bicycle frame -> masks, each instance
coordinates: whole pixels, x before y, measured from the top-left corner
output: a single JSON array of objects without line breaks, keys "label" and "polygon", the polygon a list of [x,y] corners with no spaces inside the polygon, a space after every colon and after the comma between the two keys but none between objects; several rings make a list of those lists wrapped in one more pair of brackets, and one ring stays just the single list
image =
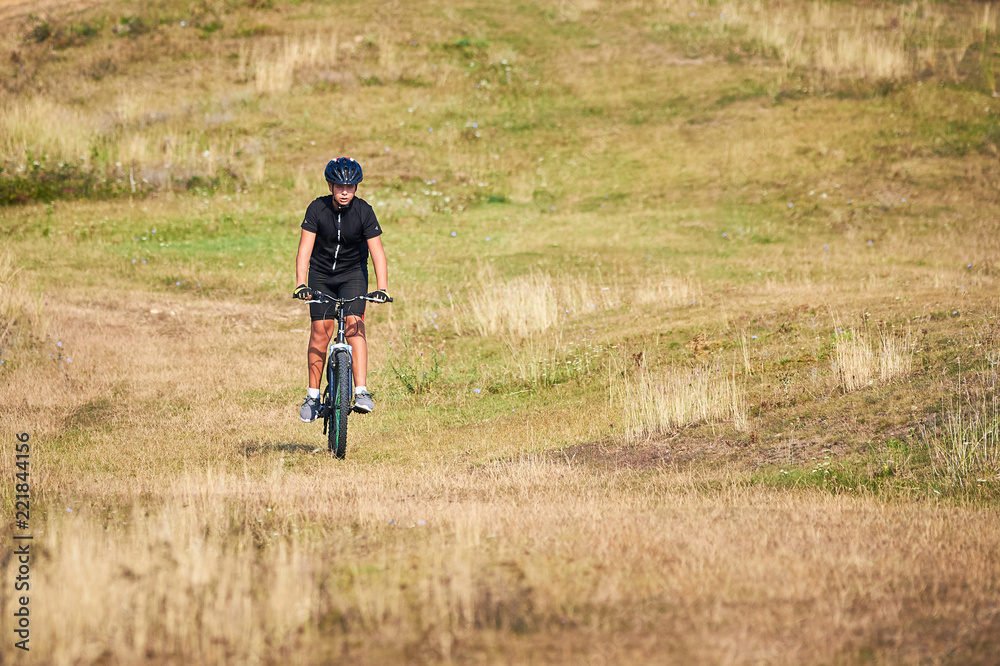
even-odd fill
[{"label": "bicycle frame", "polygon": [[337,331],[335,336],[331,336],[331,340],[327,352],[327,357],[326,366],[329,379],[330,365],[336,351],[341,350],[346,351],[351,362],[351,367],[352,387],[353,385],[353,350],[350,344],[346,343],[346,315],[344,309],[345,302],[337,302],[335,305],[336,309],[335,313],[337,318]]},{"label": "bicycle frame", "polygon": [[[346,342],[346,317],[345,306],[358,299],[376,302],[380,302],[362,295],[349,299],[341,299],[330,296],[318,290],[312,290],[314,298],[304,303],[311,304],[331,304],[335,309],[337,328],[336,334],[332,336],[327,351],[327,357],[325,365],[326,375],[329,380],[330,364],[336,351],[345,351],[351,361],[351,373],[353,386],[353,350],[350,344]],[[393,302],[390,298],[387,302]]]},{"label": "bicycle frame", "polygon": [[332,376],[333,369],[332,364],[337,351],[343,351],[347,353],[350,364],[351,383],[352,389],[354,384],[353,369],[353,349],[350,344],[346,342],[346,317],[345,306],[354,300],[360,298],[368,300],[361,296],[350,299],[338,299],[314,289],[315,298],[307,303],[313,304],[318,302],[320,304],[331,303],[335,309],[335,313],[337,324],[337,331],[331,338],[328,346],[326,360],[324,366],[328,386],[334,384]]}]

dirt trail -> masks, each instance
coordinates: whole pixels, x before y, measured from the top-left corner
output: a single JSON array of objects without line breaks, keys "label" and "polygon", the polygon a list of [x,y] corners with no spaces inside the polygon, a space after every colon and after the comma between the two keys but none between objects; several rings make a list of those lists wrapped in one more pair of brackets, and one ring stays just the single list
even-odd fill
[{"label": "dirt trail", "polygon": [[37,15],[48,14],[64,14],[85,9],[99,4],[101,0],[0,0],[0,23],[6,24],[9,30],[9,23],[15,20],[23,18],[32,13]]}]

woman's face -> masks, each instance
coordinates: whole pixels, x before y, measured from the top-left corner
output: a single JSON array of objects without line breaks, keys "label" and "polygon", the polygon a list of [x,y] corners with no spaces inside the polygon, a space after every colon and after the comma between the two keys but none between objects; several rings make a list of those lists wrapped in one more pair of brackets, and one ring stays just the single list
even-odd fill
[{"label": "woman's face", "polygon": [[349,185],[335,184],[330,184],[330,189],[333,194],[336,203],[338,207],[343,207],[349,205],[355,195],[357,188],[356,184]]}]

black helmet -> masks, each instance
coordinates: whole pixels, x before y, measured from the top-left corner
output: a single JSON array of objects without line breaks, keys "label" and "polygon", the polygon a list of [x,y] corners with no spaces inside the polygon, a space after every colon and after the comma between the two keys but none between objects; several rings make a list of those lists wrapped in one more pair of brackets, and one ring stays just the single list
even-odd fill
[{"label": "black helmet", "polygon": [[356,185],[363,181],[363,174],[361,165],[354,159],[347,157],[339,157],[329,162],[325,169],[325,177],[328,182],[333,184],[350,185]]}]

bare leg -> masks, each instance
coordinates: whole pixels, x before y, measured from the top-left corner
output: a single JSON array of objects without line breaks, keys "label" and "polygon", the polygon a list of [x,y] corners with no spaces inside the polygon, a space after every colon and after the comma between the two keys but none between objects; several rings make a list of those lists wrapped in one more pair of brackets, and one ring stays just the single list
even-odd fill
[{"label": "bare leg", "polygon": [[349,314],[346,319],[346,340],[352,346],[353,366],[353,372],[356,386],[365,386],[367,371],[367,347],[364,322],[358,317]]},{"label": "bare leg", "polygon": [[321,320],[312,322],[308,350],[308,366],[309,388],[319,389],[321,381],[328,344],[336,328],[337,320]]}]

